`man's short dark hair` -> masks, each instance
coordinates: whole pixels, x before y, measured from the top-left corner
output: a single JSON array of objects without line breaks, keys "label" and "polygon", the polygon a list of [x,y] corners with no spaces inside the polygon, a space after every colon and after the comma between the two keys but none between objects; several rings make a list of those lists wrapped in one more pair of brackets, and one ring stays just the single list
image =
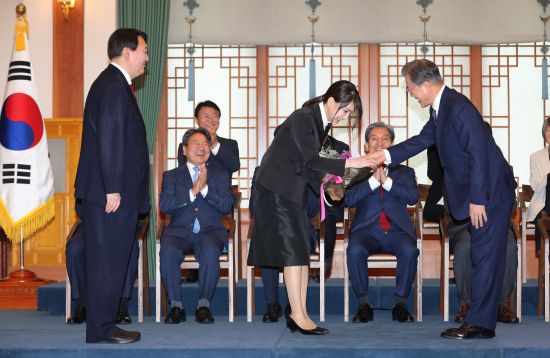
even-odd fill
[{"label": "man's short dark hair", "polygon": [[550,116],[544,119],[542,127],[542,136],[544,141],[546,141],[545,133],[546,129],[546,128],[550,126]]},{"label": "man's short dark hair", "polygon": [[114,31],[109,38],[108,43],[108,56],[110,60],[112,60],[122,55],[122,50],[126,47],[133,51],[137,50],[138,42],[138,38],[142,37],[147,44],[148,37],[146,33],[142,31],[136,29],[130,28],[122,28]]},{"label": "man's short dark hair", "polygon": [[182,144],[185,148],[186,147],[191,136],[198,133],[203,134],[206,138],[210,147],[212,144],[211,137],[209,133],[206,129],[200,127],[198,128],[194,128],[187,130],[184,134],[182,138]]},{"label": "man's short dark hair", "polygon": [[209,107],[215,109],[218,113],[218,114],[221,118],[221,111],[219,107],[212,101],[208,100],[201,102],[196,106],[194,113],[195,118],[198,118],[199,113],[201,108],[205,107]]},{"label": "man's short dark hair", "polygon": [[381,121],[377,122],[371,123],[367,128],[365,132],[365,141],[368,142],[368,139],[371,131],[375,128],[385,128],[389,133],[392,144],[395,138],[395,132],[393,126],[392,126]]},{"label": "man's short dark hair", "polygon": [[425,82],[430,82],[436,84],[442,84],[443,80],[436,64],[431,61],[424,59],[418,59],[407,63],[402,67],[401,74],[404,76],[409,76],[410,80],[417,86],[419,86]]}]

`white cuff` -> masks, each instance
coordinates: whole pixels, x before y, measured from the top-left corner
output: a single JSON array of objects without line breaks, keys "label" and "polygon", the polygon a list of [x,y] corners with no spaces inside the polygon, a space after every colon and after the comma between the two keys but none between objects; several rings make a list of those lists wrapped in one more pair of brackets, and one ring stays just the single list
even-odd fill
[{"label": "white cuff", "polygon": [[393,184],[393,180],[389,177],[387,177],[387,178],[384,184],[383,183],[383,188],[387,191],[389,192],[391,189]]},{"label": "white cuff", "polygon": [[373,176],[371,176],[368,180],[370,186],[373,191],[380,187],[380,182]]},{"label": "white cuff", "polygon": [[389,164],[392,162],[390,153],[387,149],[383,149],[384,153],[385,153],[386,159],[384,162],[384,164],[388,165]]}]

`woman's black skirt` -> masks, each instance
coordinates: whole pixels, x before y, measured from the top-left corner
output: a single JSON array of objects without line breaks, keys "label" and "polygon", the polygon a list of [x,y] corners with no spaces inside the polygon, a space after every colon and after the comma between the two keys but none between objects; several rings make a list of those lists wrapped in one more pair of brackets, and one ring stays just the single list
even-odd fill
[{"label": "woman's black skirt", "polygon": [[306,207],[297,204],[266,188],[255,182],[254,223],[253,232],[247,264],[255,266],[269,266],[276,267],[309,265],[309,241],[307,215]]}]

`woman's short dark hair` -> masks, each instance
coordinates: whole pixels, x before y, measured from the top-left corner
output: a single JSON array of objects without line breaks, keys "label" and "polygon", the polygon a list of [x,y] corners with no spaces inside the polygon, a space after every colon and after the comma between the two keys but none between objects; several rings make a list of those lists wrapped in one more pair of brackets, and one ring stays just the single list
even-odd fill
[{"label": "woman's short dark hair", "polygon": [[393,126],[392,126],[381,121],[377,122],[371,123],[367,128],[365,132],[365,141],[368,142],[368,139],[371,131],[375,128],[385,128],[389,133],[392,144],[395,138],[395,132]]},{"label": "woman's short dark hair", "polygon": [[331,96],[336,102],[340,104],[338,110],[345,107],[351,103],[354,103],[354,113],[357,119],[360,120],[362,116],[362,103],[357,89],[355,85],[349,81],[342,80],[335,82],[327,89],[326,93],[321,96],[316,97],[304,102],[303,107],[308,106],[322,102],[326,103]]},{"label": "woman's short dark hair", "polygon": [[402,67],[401,74],[404,76],[408,76],[413,83],[418,86],[425,82],[430,82],[436,84],[442,84],[443,80],[436,64],[431,61],[424,59],[418,59],[407,63]]},{"label": "woman's short dark hair", "polygon": [[185,148],[186,147],[191,136],[198,133],[203,134],[206,138],[210,146],[212,145],[211,138],[211,137],[208,131],[204,128],[198,127],[200,128],[193,128],[186,131],[182,137],[182,144]]},{"label": "woman's short dark hair", "polygon": [[209,107],[215,109],[218,113],[218,114],[221,118],[221,111],[219,107],[213,101],[207,100],[197,104],[196,108],[195,106],[194,115],[197,119],[200,111],[203,107]]},{"label": "woman's short dark hair", "polygon": [[108,56],[110,60],[112,60],[122,55],[122,50],[126,47],[133,51],[137,50],[138,42],[138,38],[142,37],[147,44],[148,37],[146,33],[142,31],[136,29],[130,28],[122,28],[114,31],[109,38],[108,43]]},{"label": "woman's short dark hair", "polygon": [[550,126],[550,116],[544,119],[542,127],[542,136],[544,141],[546,141],[545,134],[546,128]]}]

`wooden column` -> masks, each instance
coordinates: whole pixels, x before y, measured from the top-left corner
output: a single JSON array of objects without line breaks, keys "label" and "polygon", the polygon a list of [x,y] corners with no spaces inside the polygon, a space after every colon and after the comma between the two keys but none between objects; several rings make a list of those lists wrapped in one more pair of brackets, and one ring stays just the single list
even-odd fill
[{"label": "wooden column", "polygon": [[470,91],[471,97],[470,99],[480,113],[482,113],[482,68],[481,49],[481,45],[474,45],[470,47]]},{"label": "wooden column", "polygon": [[363,106],[363,115],[360,126],[361,132],[360,142],[362,149],[364,142],[364,132],[368,125],[379,120],[379,93],[380,69],[379,44],[359,44],[359,88]]},{"label": "wooden column", "polygon": [[69,10],[68,20],[66,20],[63,15],[57,0],[52,0],[53,14],[53,118],[83,117],[83,104],[84,68],[83,64],[84,56],[84,0],[76,0],[75,7]]},{"label": "wooden column", "polygon": [[257,142],[258,164],[259,165],[261,159],[267,149],[268,138],[269,134],[268,127],[268,82],[269,78],[268,57],[268,46],[263,45],[261,46],[257,46],[257,105]]}]

